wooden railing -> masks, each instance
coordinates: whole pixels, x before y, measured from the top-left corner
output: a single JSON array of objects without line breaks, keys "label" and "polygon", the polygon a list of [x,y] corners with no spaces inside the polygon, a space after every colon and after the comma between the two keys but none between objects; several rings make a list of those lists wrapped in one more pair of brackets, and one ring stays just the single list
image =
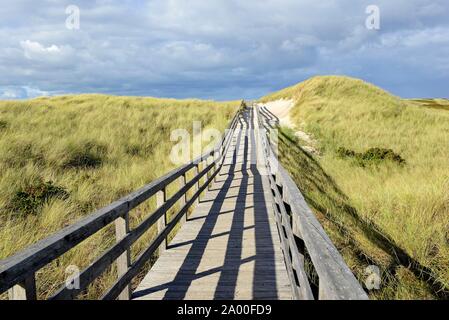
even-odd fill
[{"label": "wooden railing", "polygon": [[254,104],[255,111],[255,125],[258,153],[258,163],[268,176],[275,201],[275,215],[288,274],[291,282],[295,299],[311,299],[344,300],[351,299],[364,300],[369,298],[314,215],[297,186],[288,173],[282,166],[275,151],[276,141],[271,141],[270,137],[272,128],[268,120],[262,114],[258,106]]},{"label": "wooden railing", "polygon": [[[240,110],[233,119],[220,143],[213,149],[187,164],[174,170],[131,194],[88,216],[80,221],[4,260],[0,261],[0,294],[8,290],[10,300],[37,300],[35,273],[42,268],[110,224],[115,222],[115,231],[116,243],[80,273],[77,281],[79,285],[75,288],[68,287],[64,284],[49,299],[74,299],[80,294],[112,264],[116,263],[118,278],[102,297],[102,299],[131,299],[131,282],[139,273],[157,249],[164,251],[168,235],[182,219],[186,220],[189,208],[197,202],[202,192],[208,187],[220,170],[223,164],[224,157],[232,139],[232,132],[235,128],[241,115]],[[157,207],[155,211],[135,228],[130,231],[129,220],[130,211],[154,196],[156,197]],[[138,240],[154,225],[157,225],[157,234],[146,249],[132,262],[130,255],[130,248]],[[167,200],[167,187],[177,181],[181,182],[178,191]],[[167,211],[173,207],[179,200],[181,208],[168,223],[167,217]],[[194,177],[187,182],[187,175],[194,170]],[[188,199],[188,192],[193,189],[195,193]],[[201,185],[201,179],[207,180]]]}]

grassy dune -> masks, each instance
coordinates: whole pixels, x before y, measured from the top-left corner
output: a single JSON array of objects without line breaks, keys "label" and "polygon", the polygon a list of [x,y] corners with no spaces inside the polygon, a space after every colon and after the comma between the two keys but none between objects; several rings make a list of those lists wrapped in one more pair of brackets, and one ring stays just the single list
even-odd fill
[{"label": "grassy dune", "polygon": [[[330,76],[315,78],[260,99],[265,102],[283,98],[293,98],[296,103],[290,114],[296,129],[282,128],[280,149],[282,160],[292,174],[308,201],[343,254],[346,260],[363,282],[365,267],[373,264],[379,266],[382,272],[382,286],[380,290],[370,292],[372,297],[381,299],[448,298],[449,281],[449,110],[447,100],[403,100],[365,82],[351,78]],[[376,159],[368,157],[362,162],[351,156],[342,156],[341,150],[350,150],[346,153],[363,154],[372,148],[390,149],[406,161],[402,165],[388,159]],[[295,129],[306,131],[316,139],[320,156],[312,156],[299,147],[305,143],[297,139],[294,134]]]},{"label": "grassy dune", "polygon": [[[201,120],[204,128],[224,129],[238,107],[238,102],[221,103],[195,100],[180,100],[94,95],[77,95],[48,98],[41,98],[19,102],[0,101],[0,259],[7,257],[29,245],[74,222],[83,216],[150,182],[175,167],[170,161],[168,156],[174,143],[170,141],[170,133],[173,129],[182,128],[192,132],[192,122]],[[45,297],[64,279],[66,266],[73,265],[83,268],[114,242],[113,230],[109,228],[99,233],[42,270],[38,275],[38,287],[41,297]],[[84,298],[96,298],[115,277],[115,271],[112,267],[101,279],[93,284]],[[131,212],[131,225],[137,225],[154,207],[154,203],[150,202]],[[154,231],[150,230],[146,237],[132,248],[134,257],[147,244]]]}]

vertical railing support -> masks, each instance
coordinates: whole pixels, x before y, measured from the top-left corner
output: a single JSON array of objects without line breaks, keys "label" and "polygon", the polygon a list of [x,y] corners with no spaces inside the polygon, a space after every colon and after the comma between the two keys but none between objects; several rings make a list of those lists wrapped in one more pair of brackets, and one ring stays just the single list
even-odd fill
[{"label": "vertical railing support", "polygon": [[[129,232],[129,212],[127,211],[124,215],[120,217],[115,220],[116,238],[116,242],[120,241],[125,237],[126,237]],[[117,274],[119,278],[125,274],[128,270],[131,264],[130,248],[127,248],[125,252],[124,252],[118,257],[116,261],[117,267]],[[120,294],[117,299],[120,300],[130,300],[131,296],[131,286],[128,284],[124,290]]]},{"label": "vertical railing support", "polygon": [[[214,160],[213,156],[212,158],[208,158],[209,160],[206,159],[205,165],[206,169],[210,164],[212,164]],[[206,183],[207,183],[212,175],[212,169],[208,171],[206,175]],[[207,187],[207,189],[209,192],[212,188],[212,183],[209,183]]]},{"label": "vertical railing support", "polygon": [[[165,204],[166,200],[166,188],[164,188],[159,191],[156,194],[157,208],[159,208]],[[167,213],[165,212],[158,221],[158,234],[162,232],[166,226],[167,224]],[[160,257],[165,250],[166,250],[167,246],[168,239],[166,238],[161,244],[159,248],[159,255]]]},{"label": "vertical railing support", "polygon": [[[220,158],[222,153],[220,147],[220,151],[215,152],[214,154],[214,158],[213,158],[215,163],[214,168],[214,172],[218,171],[220,168]],[[216,183],[218,180],[219,174],[215,175],[213,182]],[[224,147],[225,140],[223,141],[223,145]]]},{"label": "vertical railing support", "polygon": [[[184,173],[180,178],[180,189],[181,189],[187,184],[187,180],[186,173]],[[181,198],[180,202],[181,206],[181,208],[185,206],[187,202],[187,191]],[[182,223],[186,222],[188,217],[187,218],[188,212],[186,212],[183,217],[182,219]]]},{"label": "vertical railing support", "polygon": [[11,300],[37,300],[35,274],[33,273],[32,275],[28,277],[22,282],[18,284],[13,286],[8,292],[9,298]]},{"label": "vertical railing support", "polygon": [[[194,168],[194,177],[198,176],[200,168],[199,167],[201,163],[202,162],[200,162],[196,164]],[[195,183],[195,187],[194,189],[195,193],[199,190],[200,186],[200,182],[199,180]],[[199,202],[200,198],[198,195],[198,197],[195,201],[195,205],[198,205],[200,201]]]}]

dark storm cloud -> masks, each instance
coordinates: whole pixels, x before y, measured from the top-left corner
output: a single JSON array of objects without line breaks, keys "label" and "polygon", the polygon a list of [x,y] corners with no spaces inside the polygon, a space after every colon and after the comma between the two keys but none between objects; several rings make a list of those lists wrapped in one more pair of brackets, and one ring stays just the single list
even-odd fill
[{"label": "dark storm cloud", "polygon": [[[429,96],[449,97],[446,84],[449,80],[449,5],[447,1],[414,0],[350,1],[275,0],[258,1],[202,0],[106,1],[29,1],[19,0],[3,4],[0,13],[0,97],[5,98],[20,98],[49,94],[95,92],[118,94],[213,98],[218,99],[254,98],[317,74],[345,74],[366,79],[396,94],[408,97]],[[369,4],[379,5],[381,12],[381,29],[376,31],[365,28],[366,8]],[[66,7],[75,3],[81,10],[80,30],[69,30],[65,27]]]}]

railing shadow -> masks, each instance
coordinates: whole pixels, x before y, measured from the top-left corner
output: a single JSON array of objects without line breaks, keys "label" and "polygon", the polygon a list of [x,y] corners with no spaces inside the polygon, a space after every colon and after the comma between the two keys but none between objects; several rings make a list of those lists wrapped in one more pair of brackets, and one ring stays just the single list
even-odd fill
[{"label": "railing shadow", "polygon": [[[432,270],[422,265],[397,244],[373,223],[363,219],[357,209],[351,205],[349,199],[338,186],[334,180],[330,177],[313,157],[301,148],[295,139],[280,130],[278,147],[282,163],[289,172],[309,205],[316,211],[324,215],[335,227],[336,232],[348,240],[353,249],[357,259],[363,264],[377,264],[376,259],[358,248],[357,243],[351,233],[355,231],[360,233],[372,244],[390,256],[391,260],[389,265],[384,267],[383,271],[390,275],[388,278],[393,278],[398,267],[403,266],[408,269],[419,279],[425,281],[436,297],[445,299],[449,298],[449,290],[441,283],[437,279]],[[343,213],[347,223],[338,222],[330,215],[329,210]],[[348,222],[353,230],[349,231]]]},{"label": "railing shadow", "polygon": [[[265,202],[261,202],[260,195],[264,196],[261,178],[256,166],[252,164],[256,156],[255,147],[255,139],[253,131],[249,130],[252,126],[252,111],[245,112],[245,117],[239,118],[241,126],[245,128],[239,132],[232,153],[231,162],[225,165],[227,173],[221,173],[220,177],[224,177],[221,188],[212,188],[214,195],[208,214],[203,216],[204,221],[195,239],[171,246],[168,250],[182,246],[191,245],[186,257],[177,271],[173,281],[134,293],[133,297],[138,298],[162,290],[166,290],[163,299],[170,300],[180,300],[185,298],[194,280],[219,272],[218,281],[214,290],[213,298],[219,300],[235,298],[242,264],[254,263],[254,268],[252,274],[252,293],[254,299],[277,299],[277,289],[275,263],[275,255],[268,218],[268,212]],[[227,237],[226,249],[222,265],[203,272],[197,272],[209,241],[220,236]],[[243,259],[244,232],[254,230],[255,238],[255,255]],[[229,229],[218,234],[213,234],[219,218],[224,214],[232,214]],[[236,204],[235,209],[231,211],[223,207],[224,200],[235,198]],[[245,220],[249,213],[248,209],[254,212],[254,225],[245,227]],[[236,197],[228,195],[231,190],[235,190],[236,186],[230,186],[238,180],[239,186]],[[254,202],[251,206],[247,200],[254,197]],[[254,193],[248,193],[250,185],[254,188]],[[241,174],[236,178],[235,173]],[[253,176],[253,181],[251,184],[251,176]],[[243,161],[238,160],[243,156]]]},{"label": "railing shadow", "polygon": [[[269,299],[278,299],[277,290],[277,285],[274,245],[271,234],[268,209],[265,203],[257,206],[254,211],[255,228],[256,259],[255,263],[253,283],[253,295],[254,299],[262,299],[267,298],[267,291],[269,294]],[[258,189],[263,191],[262,177],[257,168],[256,160],[257,154],[255,148],[251,154],[253,161],[251,161],[250,168],[254,178],[254,190]],[[256,137],[254,131],[251,131],[250,136],[253,146],[256,146]],[[262,201],[266,200],[264,194]],[[254,203],[255,207],[258,204]]]}]

